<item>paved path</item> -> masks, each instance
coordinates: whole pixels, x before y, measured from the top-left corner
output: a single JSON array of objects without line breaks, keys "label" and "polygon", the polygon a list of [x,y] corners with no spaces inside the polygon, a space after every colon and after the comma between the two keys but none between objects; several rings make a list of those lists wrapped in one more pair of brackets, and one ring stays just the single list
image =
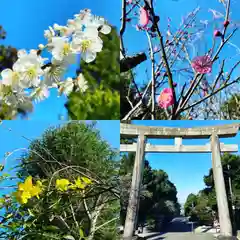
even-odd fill
[{"label": "paved path", "polygon": [[152,232],[140,234],[138,235],[148,240],[162,240],[160,239],[167,240],[214,240],[214,234],[212,233],[202,233],[204,232],[197,233],[193,233],[192,230],[192,223],[189,222],[187,218],[183,217],[173,219],[166,227],[166,229],[165,233]]},{"label": "paved path", "polygon": [[178,232],[180,233],[175,232],[173,233],[167,233],[152,239],[153,240],[163,239],[166,240],[213,240],[215,239],[213,235],[213,234],[202,233],[198,234],[190,233],[186,233]]}]

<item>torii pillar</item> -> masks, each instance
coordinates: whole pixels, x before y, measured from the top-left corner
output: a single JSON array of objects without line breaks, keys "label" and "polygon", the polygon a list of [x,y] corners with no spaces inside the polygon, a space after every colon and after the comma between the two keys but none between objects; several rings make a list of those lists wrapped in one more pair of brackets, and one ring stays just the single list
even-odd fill
[{"label": "torii pillar", "polygon": [[138,137],[137,147],[136,151],[134,167],[134,171],[133,171],[131,187],[130,191],[129,200],[126,218],[125,223],[123,240],[132,240],[132,236],[135,229],[136,220],[139,207],[140,190],[142,181],[144,164],[145,141],[145,136],[141,133]]},{"label": "torii pillar", "polygon": [[219,219],[220,227],[220,234],[225,237],[232,236],[232,224],[231,224],[229,211],[227,197],[224,179],[223,171],[222,167],[221,158],[220,144],[218,136],[214,133],[211,137],[212,160],[212,165],[214,181],[214,186],[215,184],[217,202]]}]

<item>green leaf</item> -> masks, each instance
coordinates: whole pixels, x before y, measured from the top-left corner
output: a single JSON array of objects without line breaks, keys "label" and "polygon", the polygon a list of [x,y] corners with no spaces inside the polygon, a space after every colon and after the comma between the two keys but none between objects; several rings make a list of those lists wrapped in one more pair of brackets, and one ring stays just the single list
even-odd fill
[{"label": "green leaf", "polygon": [[71,235],[67,235],[63,237],[64,239],[71,240],[75,240],[75,238]]},{"label": "green leaf", "polygon": [[80,239],[84,238],[85,236],[84,237],[84,232],[81,227],[79,230]]}]

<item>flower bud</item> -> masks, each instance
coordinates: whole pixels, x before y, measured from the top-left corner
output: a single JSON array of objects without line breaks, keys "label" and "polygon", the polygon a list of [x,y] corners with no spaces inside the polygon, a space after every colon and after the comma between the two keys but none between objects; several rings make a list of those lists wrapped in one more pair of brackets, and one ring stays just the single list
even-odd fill
[{"label": "flower bud", "polygon": [[225,29],[230,23],[229,20],[225,20],[227,21],[224,21],[224,25]]},{"label": "flower bud", "polygon": [[215,30],[214,32],[214,36],[217,37],[221,37],[222,35],[222,34],[219,30]]},{"label": "flower bud", "polygon": [[59,27],[61,26],[55,23],[53,26],[53,29],[56,30],[60,30],[61,27]]},{"label": "flower bud", "polygon": [[43,44],[39,44],[38,47],[40,50],[43,50],[45,46]]},{"label": "flower bud", "polygon": [[148,10],[145,8],[140,8],[140,12],[139,21],[140,25],[145,28],[148,24],[150,20],[150,18]]}]

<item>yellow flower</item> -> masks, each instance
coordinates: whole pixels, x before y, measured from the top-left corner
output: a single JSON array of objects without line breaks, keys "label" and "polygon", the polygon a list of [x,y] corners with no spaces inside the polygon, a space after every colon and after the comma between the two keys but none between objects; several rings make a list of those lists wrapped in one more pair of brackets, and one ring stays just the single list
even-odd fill
[{"label": "yellow flower", "polygon": [[22,204],[26,204],[31,197],[30,193],[29,192],[19,191],[19,190],[15,192],[14,195],[19,203]]},{"label": "yellow flower", "polygon": [[69,187],[72,189],[84,189],[86,185],[84,184],[80,178],[79,176],[76,181],[75,179],[75,184],[73,184]]},{"label": "yellow flower", "polygon": [[30,198],[31,198],[31,194],[28,192],[22,192],[21,195],[21,200],[23,204],[27,203]]},{"label": "yellow flower", "polygon": [[75,183],[70,186],[70,188],[75,190],[76,189],[80,189],[82,190],[86,188],[87,186],[88,185],[92,183],[92,182],[89,178],[85,177],[78,177],[76,181],[75,179]]},{"label": "yellow flower", "polygon": [[81,178],[85,183],[87,185],[91,184],[92,182],[89,178],[85,177],[81,177]]},{"label": "yellow flower", "polygon": [[33,186],[30,192],[31,196],[33,197],[36,196],[39,200],[39,193],[40,195],[42,191],[42,187],[41,189],[40,187],[36,185],[37,186]]},{"label": "yellow flower", "polygon": [[24,183],[22,183],[18,184],[18,189],[14,194],[14,195],[19,203],[24,204],[26,204],[30,198],[37,196],[35,197],[39,198],[39,194],[41,193],[43,189],[42,184],[39,180],[36,185],[33,185],[32,181],[32,177],[30,176],[28,177],[27,177]]},{"label": "yellow flower", "polygon": [[28,177],[27,177],[24,183],[20,183],[18,187],[18,190],[21,191],[29,191],[32,187],[32,177],[30,176]]},{"label": "yellow flower", "polygon": [[68,179],[57,179],[56,182],[56,186],[57,190],[62,191],[67,191],[70,183]]},{"label": "yellow flower", "polygon": [[39,180],[37,180],[36,185],[40,187],[41,188],[43,188],[43,183]]}]

